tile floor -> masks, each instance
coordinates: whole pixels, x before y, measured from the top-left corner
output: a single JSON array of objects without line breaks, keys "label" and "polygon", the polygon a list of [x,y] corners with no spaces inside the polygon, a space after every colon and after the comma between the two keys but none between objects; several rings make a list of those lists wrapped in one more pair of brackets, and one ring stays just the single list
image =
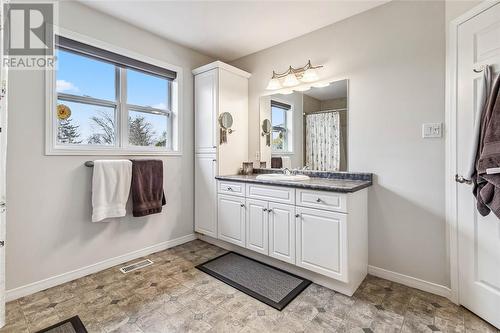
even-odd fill
[{"label": "tile floor", "polygon": [[129,332],[133,333],[180,332],[357,332],[363,333],[378,332],[500,332],[463,308],[456,306],[446,299],[385,280],[368,276],[353,297],[348,297],[314,284],[310,286],[281,312],[267,306],[194,268],[198,264],[225,252],[224,250],[198,240],[148,256],[155,264],[144,269],[123,275],[116,267],[7,303],[7,325],[0,332],[35,332],[78,313],[89,332]]}]

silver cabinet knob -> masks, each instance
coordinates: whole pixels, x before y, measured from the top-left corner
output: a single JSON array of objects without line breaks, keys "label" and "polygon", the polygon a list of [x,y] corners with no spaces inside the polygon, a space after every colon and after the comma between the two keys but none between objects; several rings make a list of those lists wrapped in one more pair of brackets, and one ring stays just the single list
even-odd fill
[{"label": "silver cabinet knob", "polygon": [[272,209],[268,209],[268,212],[271,213],[274,211]]},{"label": "silver cabinet knob", "polygon": [[300,214],[295,214],[295,217],[298,218],[300,217]]},{"label": "silver cabinet knob", "polygon": [[319,197],[318,199],[317,197],[316,202],[320,203],[322,201]]},{"label": "silver cabinet knob", "polygon": [[228,192],[229,191],[230,191],[234,190],[230,187],[227,187]]},{"label": "silver cabinet knob", "polygon": [[241,203],[240,206],[241,207],[245,207],[245,204]]},{"label": "silver cabinet knob", "polygon": [[261,209],[265,212],[267,212],[267,208],[265,208]]}]

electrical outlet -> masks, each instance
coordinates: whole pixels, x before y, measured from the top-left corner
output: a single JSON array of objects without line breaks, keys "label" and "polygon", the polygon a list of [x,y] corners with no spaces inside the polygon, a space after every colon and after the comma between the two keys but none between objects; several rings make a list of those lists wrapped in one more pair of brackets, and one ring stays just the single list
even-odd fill
[{"label": "electrical outlet", "polygon": [[424,123],[422,126],[422,137],[425,138],[441,138],[442,136],[442,123]]}]

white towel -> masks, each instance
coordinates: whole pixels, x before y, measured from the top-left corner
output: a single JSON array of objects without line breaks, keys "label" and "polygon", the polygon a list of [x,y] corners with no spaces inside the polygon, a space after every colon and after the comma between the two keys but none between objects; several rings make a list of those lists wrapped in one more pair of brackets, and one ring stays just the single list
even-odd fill
[{"label": "white towel", "polygon": [[281,157],[282,161],[282,168],[286,168],[291,169],[291,158],[288,156],[283,156]]},{"label": "white towel", "polygon": [[483,76],[482,81],[479,88],[478,100],[478,104],[475,115],[474,121],[473,134],[469,151],[468,161],[467,165],[467,170],[464,176],[466,179],[470,180],[476,168],[476,155],[478,152],[479,139],[480,133],[481,117],[485,107],[486,100],[490,93],[492,84],[492,77],[491,70],[490,66],[486,65],[483,71]]},{"label": "white towel", "polygon": [[93,208],[92,217],[92,222],[96,222],[101,221],[107,218],[121,217],[126,215],[126,204],[130,193],[132,172],[132,162],[129,160],[95,160],[94,165],[92,184],[92,204]]}]

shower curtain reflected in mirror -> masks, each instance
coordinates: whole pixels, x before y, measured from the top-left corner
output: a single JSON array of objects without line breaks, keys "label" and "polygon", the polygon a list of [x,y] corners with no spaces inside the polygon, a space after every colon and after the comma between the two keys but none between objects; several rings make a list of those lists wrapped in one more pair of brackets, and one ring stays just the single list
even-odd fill
[{"label": "shower curtain reflected in mirror", "polygon": [[340,126],[340,117],[339,112],[324,112],[326,113],[306,114],[306,164],[311,170],[330,171],[338,171],[340,168],[340,163],[342,151],[345,151],[345,146],[343,150],[341,144],[342,140]]}]

